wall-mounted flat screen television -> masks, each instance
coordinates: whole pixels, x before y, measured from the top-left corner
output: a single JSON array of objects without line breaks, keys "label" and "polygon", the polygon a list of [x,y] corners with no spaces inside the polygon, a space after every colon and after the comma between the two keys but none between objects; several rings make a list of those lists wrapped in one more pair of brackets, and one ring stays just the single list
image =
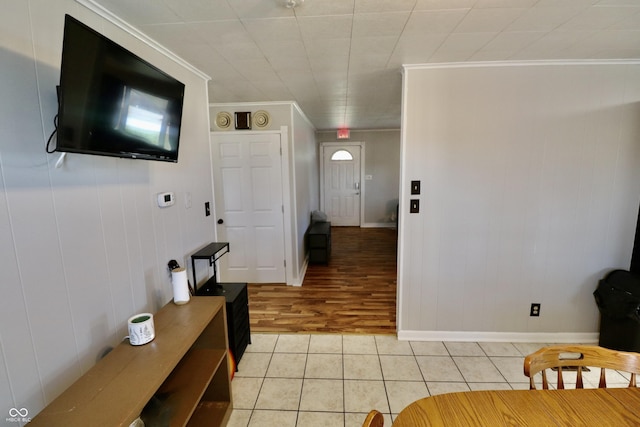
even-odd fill
[{"label": "wall-mounted flat screen television", "polygon": [[56,151],[164,161],[177,163],[184,93],[184,84],[67,14],[65,20],[60,81],[58,92],[59,102]]}]

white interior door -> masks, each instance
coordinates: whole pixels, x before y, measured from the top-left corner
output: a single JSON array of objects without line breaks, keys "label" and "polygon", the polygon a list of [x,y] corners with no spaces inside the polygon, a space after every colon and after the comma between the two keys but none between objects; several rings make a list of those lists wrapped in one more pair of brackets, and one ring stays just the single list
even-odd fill
[{"label": "white interior door", "polygon": [[361,149],[360,145],[347,145],[343,146],[333,145],[324,145],[323,150],[323,190],[324,210],[333,226],[360,226],[360,219],[361,188],[360,187]]},{"label": "white interior door", "polygon": [[212,148],[212,166],[214,178],[215,208],[217,223],[217,236],[220,241],[229,241],[231,251],[220,259],[220,279],[227,282],[282,283],[286,282],[283,219],[283,204],[280,138],[280,134],[242,134],[217,132],[211,134]]}]

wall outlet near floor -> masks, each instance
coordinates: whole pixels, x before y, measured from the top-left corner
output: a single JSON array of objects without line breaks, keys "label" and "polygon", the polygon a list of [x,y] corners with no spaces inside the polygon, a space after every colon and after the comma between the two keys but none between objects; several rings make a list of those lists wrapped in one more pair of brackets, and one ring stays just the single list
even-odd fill
[{"label": "wall outlet near floor", "polygon": [[532,303],[531,305],[530,312],[530,316],[533,317],[539,317],[540,315],[541,304],[539,303]]}]

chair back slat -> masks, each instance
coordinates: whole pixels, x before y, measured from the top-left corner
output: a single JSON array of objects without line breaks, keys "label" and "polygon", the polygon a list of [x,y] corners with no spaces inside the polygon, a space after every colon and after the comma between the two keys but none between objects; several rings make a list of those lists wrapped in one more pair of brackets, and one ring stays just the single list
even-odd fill
[{"label": "chair back slat", "polygon": [[577,368],[576,387],[576,388],[581,389],[585,388],[584,387],[583,376],[582,377],[583,371],[582,366],[578,366]]},{"label": "chair back slat", "polygon": [[557,388],[560,389],[564,389],[563,375],[562,366],[558,366],[557,369]]},{"label": "chair back slat", "polygon": [[606,373],[605,368],[601,368],[600,371],[599,386],[597,387],[602,388],[606,388]]},{"label": "chair back slat", "polygon": [[549,389],[546,373],[547,369],[557,369],[557,389],[564,389],[564,381],[563,368],[576,368],[576,388],[584,388],[583,367],[601,368],[599,383],[599,388],[606,388],[606,369],[621,371],[632,374],[628,387],[636,387],[636,374],[640,373],[640,353],[612,350],[597,346],[575,345],[557,345],[543,348],[525,357],[524,372],[526,376],[530,378],[530,389],[536,389],[534,377],[537,373],[542,373],[542,389]]}]

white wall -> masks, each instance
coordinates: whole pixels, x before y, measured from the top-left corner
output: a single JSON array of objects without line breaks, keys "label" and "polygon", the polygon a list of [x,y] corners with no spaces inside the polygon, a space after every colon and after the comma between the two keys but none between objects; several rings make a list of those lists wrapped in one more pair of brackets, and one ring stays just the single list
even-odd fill
[{"label": "white wall", "polygon": [[[213,217],[205,218],[203,204],[212,198],[208,143],[209,133],[206,80],[203,76],[175,62],[72,0],[2,0],[0,23],[0,171],[0,268],[4,275],[0,283],[0,425],[4,422],[10,408],[27,408],[31,417],[91,367],[108,347],[118,344],[126,334],[126,320],[131,315],[144,310],[156,311],[172,298],[167,263],[171,258],[187,266],[190,254],[214,239]],[[146,59],[186,84],[183,124],[178,164],[69,154],[62,168],[54,168],[59,155],[45,153],[45,143],[53,128],[65,12],[69,13]],[[172,208],[160,209],[156,203],[156,194],[163,191],[174,191],[178,200]],[[192,207],[188,210],[184,203],[186,192],[191,193]]]},{"label": "white wall", "polygon": [[[390,130],[351,130],[349,141],[364,142],[365,149],[364,170],[364,175],[371,175],[371,180],[364,180],[362,187],[364,218],[363,227],[390,227],[395,226],[396,207],[398,203],[400,158],[400,129]],[[337,142],[336,131],[322,131],[317,133],[318,142]]]},{"label": "white wall", "polygon": [[[283,149],[287,158],[287,174],[282,178],[289,183],[288,207],[285,202],[285,215],[289,207],[290,218],[285,218],[285,228],[289,224],[288,233],[291,237],[292,242],[285,242],[287,257],[287,285],[301,285],[304,277],[304,273],[306,269],[305,234],[310,222],[310,212],[319,208],[319,184],[318,153],[315,134],[315,129],[308,119],[296,104],[292,102],[271,102],[257,103],[214,103],[210,104],[209,112],[212,131],[220,132],[235,131],[234,125],[222,129],[216,125],[216,117],[218,113],[223,112],[229,113],[233,118],[235,112],[246,111],[251,112],[253,117],[257,111],[265,111],[269,113],[270,119],[269,125],[263,128],[252,125],[252,131],[264,130],[269,131],[278,130],[282,126],[286,126],[288,130],[288,140],[286,145]],[[213,100],[216,94],[212,94]]]},{"label": "white wall", "polygon": [[[410,66],[405,68],[402,152],[398,328],[402,337],[477,339],[484,337],[513,339],[512,332],[521,337],[577,339],[597,336],[599,314],[592,295],[599,279],[610,269],[629,267],[638,210],[640,187],[640,63],[565,64],[526,63],[522,64],[472,64],[457,66]],[[408,214],[410,180],[421,180],[420,214]],[[540,318],[529,317],[529,309],[532,302],[542,303]]]},{"label": "white wall", "polygon": [[295,220],[294,225],[296,232],[296,243],[295,264],[298,268],[295,280],[295,285],[302,285],[307,264],[307,257],[305,240],[306,236],[306,231],[309,226],[311,212],[319,209],[319,170],[318,147],[315,134],[315,128],[311,126],[306,118],[298,108],[293,108],[292,113],[292,118],[294,135],[293,140],[293,183],[295,190]]}]

